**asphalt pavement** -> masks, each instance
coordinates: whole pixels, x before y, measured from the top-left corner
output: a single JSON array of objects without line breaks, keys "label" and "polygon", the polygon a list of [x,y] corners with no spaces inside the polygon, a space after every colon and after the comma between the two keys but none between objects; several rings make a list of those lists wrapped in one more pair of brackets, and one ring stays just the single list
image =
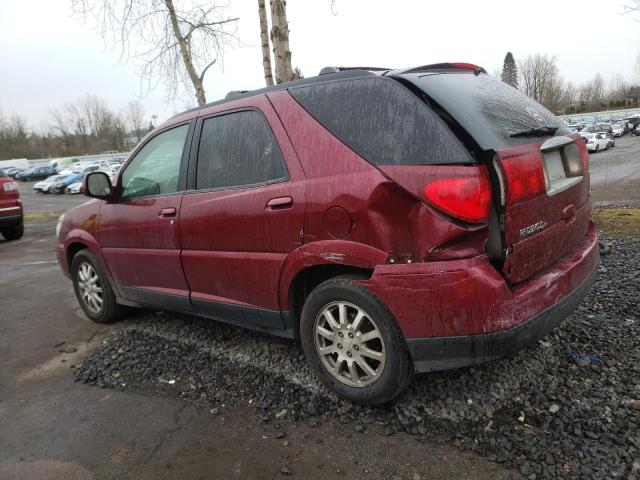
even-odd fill
[{"label": "asphalt pavement", "polygon": [[[25,238],[14,242],[0,241],[0,364],[0,478],[271,478],[292,475],[299,478],[508,478],[520,478],[518,473],[447,444],[425,441],[403,434],[354,436],[352,427],[331,419],[319,426],[282,421],[262,422],[250,405],[232,405],[213,415],[209,409],[178,398],[126,390],[102,389],[74,382],[74,371],[90,351],[94,351],[109,334],[127,325],[127,317],[115,325],[96,325],[86,319],[77,305],[70,282],[62,275],[55,261],[54,216],[48,212],[61,212],[87,200],[82,196],[34,194],[31,183],[19,183],[27,217]],[[613,149],[590,156],[593,199],[597,204],[640,204],[640,137],[621,137]]]},{"label": "asphalt pavement", "polygon": [[[110,333],[127,325],[127,318],[114,325],[96,325],[85,318],[78,307],[70,282],[60,271],[54,257],[54,236],[55,218],[27,222],[25,237],[15,242],[0,241],[0,448],[0,479],[78,479],[239,478],[264,479],[285,476],[309,479],[317,478],[494,479],[520,478],[517,473],[450,445],[421,441],[403,433],[390,436],[360,434],[354,439],[353,427],[331,420],[317,426],[285,420],[263,423],[250,404],[227,405],[222,412],[211,412],[209,408],[179,398],[129,391],[96,388],[74,381],[76,368]],[[31,198],[23,189],[27,209],[38,198],[48,202],[68,198],[49,196]],[[64,206],[55,204],[50,207],[58,211]]]}]

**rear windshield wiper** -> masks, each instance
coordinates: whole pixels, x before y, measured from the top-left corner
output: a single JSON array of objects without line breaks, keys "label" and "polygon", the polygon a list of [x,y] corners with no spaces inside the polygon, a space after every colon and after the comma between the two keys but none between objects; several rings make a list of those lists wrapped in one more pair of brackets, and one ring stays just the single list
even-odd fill
[{"label": "rear windshield wiper", "polygon": [[559,127],[553,127],[547,126],[545,127],[537,127],[525,130],[511,134],[510,137],[517,137],[538,136],[553,135],[557,131]]}]

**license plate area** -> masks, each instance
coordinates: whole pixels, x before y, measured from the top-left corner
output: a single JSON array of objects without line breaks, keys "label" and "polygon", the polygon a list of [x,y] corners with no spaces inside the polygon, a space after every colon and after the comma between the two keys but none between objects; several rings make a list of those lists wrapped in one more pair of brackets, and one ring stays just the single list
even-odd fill
[{"label": "license plate area", "polygon": [[542,152],[543,167],[547,196],[553,196],[575,185],[581,181],[583,176],[581,171],[577,171],[575,162],[580,160],[572,158],[573,148],[562,147]]}]

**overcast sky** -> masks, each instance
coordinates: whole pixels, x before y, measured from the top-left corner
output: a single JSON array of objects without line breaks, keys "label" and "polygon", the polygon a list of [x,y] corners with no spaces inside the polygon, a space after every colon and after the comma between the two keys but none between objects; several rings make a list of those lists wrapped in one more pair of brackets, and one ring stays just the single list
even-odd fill
[{"label": "overcast sky", "polygon": [[[448,61],[464,61],[482,65],[491,73],[501,68],[506,50],[512,51],[517,60],[536,52],[557,56],[560,73],[565,79],[579,84],[600,72],[606,80],[618,72],[629,80],[633,78],[635,58],[640,51],[640,23],[627,15],[621,15],[623,0],[538,0],[534,3],[515,0],[456,1],[364,0],[336,0],[335,16],[331,12],[330,0],[287,0],[293,66],[299,66],[305,76],[313,76],[326,65],[361,65],[399,68]],[[160,88],[143,98],[135,65],[118,63],[118,53],[105,48],[99,33],[71,17],[70,0],[0,0],[0,108],[5,114],[18,113],[26,117],[32,128],[41,128],[47,121],[47,110],[87,93],[99,95],[114,109],[122,109],[130,99],[140,98],[149,116],[156,113],[160,122],[187,106],[184,101],[165,102],[165,92]],[[206,98],[211,101],[221,98],[230,90],[262,88],[263,81],[256,0],[230,0],[229,15],[240,17],[238,34],[245,45],[227,52],[223,69],[211,68],[205,79]]]}]

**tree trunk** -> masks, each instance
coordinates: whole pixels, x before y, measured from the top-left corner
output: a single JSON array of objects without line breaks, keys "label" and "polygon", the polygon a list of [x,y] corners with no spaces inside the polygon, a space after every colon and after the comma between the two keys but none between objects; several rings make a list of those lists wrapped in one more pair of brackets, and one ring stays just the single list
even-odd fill
[{"label": "tree trunk", "polygon": [[174,0],[163,0],[168,10],[171,23],[174,34],[178,42],[183,61],[189,77],[195,90],[198,103],[201,106],[207,103],[203,86],[202,76],[199,76],[196,71],[192,61],[187,39],[185,38],[180,30],[173,1]]},{"label": "tree trunk", "polygon": [[266,14],[265,0],[258,0],[258,7],[259,11],[261,46],[262,50],[264,75],[267,87],[274,84],[272,71],[270,50],[268,29],[267,12]]},{"label": "tree trunk", "polygon": [[288,25],[286,17],[286,4],[285,0],[271,0],[271,18],[272,22],[271,39],[273,46],[275,65],[275,79],[278,84],[284,82],[293,80],[295,78],[291,61],[291,52],[289,49],[289,34]]}]

